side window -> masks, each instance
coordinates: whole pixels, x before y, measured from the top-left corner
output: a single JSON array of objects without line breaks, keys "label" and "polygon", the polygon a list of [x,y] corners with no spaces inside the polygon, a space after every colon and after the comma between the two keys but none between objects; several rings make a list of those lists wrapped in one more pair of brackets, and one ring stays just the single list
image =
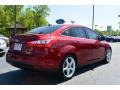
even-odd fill
[{"label": "side window", "polygon": [[85,34],[83,30],[83,28],[79,27],[74,27],[72,28],[71,28],[67,30],[66,30],[61,34],[67,36],[77,37],[86,38]]},{"label": "side window", "polygon": [[72,30],[72,35],[70,36],[77,37],[86,38],[85,33],[84,35],[83,28],[81,27],[74,27]]},{"label": "side window", "polygon": [[98,39],[98,36],[95,32],[88,28],[85,29],[87,34],[90,39]]},{"label": "side window", "polygon": [[61,35],[70,36],[71,29],[68,29],[63,32],[62,33]]}]

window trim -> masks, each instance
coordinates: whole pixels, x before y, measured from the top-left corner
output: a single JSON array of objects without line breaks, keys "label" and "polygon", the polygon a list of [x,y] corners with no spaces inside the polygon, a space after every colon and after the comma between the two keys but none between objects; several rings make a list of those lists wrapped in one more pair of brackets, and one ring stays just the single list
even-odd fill
[{"label": "window trim", "polygon": [[[84,30],[84,27],[76,26],[72,26],[70,27],[69,27],[65,29],[61,32],[60,31],[60,36],[70,37],[75,38],[87,38],[87,36]],[[83,28],[82,32],[84,33],[85,37],[78,37],[70,36],[62,35],[63,32],[69,29],[71,29],[72,28]]]}]

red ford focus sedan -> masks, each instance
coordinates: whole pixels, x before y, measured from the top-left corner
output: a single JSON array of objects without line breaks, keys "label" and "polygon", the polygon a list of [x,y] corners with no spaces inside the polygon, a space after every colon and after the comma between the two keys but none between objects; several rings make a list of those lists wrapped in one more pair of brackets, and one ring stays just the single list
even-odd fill
[{"label": "red ford focus sedan", "polygon": [[101,36],[97,34],[94,31],[87,27],[79,25],[75,25],[74,24],[70,25],[53,25],[41,27],[36,28],[32,30],[25,34],[16,36],[10,40],[10,47],[8,52],[6,61],[12,65],[23,69],[29,69],[48,70],[53,70],[58,71],[61,76],[66,79],[68,79],[72,78],[76,70],[76,67],[94,63],[99,61],[103,61],[107,63],[109,63],[111,59],[112,51],[111,47],[107,42],[103,41],[102,42]]}]

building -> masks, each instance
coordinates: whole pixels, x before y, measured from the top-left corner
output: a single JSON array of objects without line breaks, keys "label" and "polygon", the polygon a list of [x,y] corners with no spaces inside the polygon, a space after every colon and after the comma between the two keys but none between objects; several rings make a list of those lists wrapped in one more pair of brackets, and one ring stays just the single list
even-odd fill
[{"label": "building", "polygon": [[[19,22],[16,22],[16,34],[21,34],[26,32],[28,30],[22,26]],[[7,35],[10,36],[12,35],[14,28],[15,30],[15,28],[13,24],[10,28],[6,28],[7,32]]]},{"label": "building", "polygon": [[110,25],[108,26],[107,27],[107,32],[111,32],[112,30],[112,26]]}]

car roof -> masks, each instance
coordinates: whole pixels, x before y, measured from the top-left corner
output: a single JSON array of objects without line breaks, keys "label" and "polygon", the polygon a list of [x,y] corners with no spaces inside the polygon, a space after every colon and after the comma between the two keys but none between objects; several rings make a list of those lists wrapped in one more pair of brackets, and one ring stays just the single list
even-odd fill
[{"label": "car roof", "polygon": [[[74,26],[77,27],[78,25],[79,27],[86,27],[87,26],[79,25],[79,24],[63,24],[63,26],[68,26],[69,27],[69,26]],[[87,28],[88,28],[88,27]]]}]

